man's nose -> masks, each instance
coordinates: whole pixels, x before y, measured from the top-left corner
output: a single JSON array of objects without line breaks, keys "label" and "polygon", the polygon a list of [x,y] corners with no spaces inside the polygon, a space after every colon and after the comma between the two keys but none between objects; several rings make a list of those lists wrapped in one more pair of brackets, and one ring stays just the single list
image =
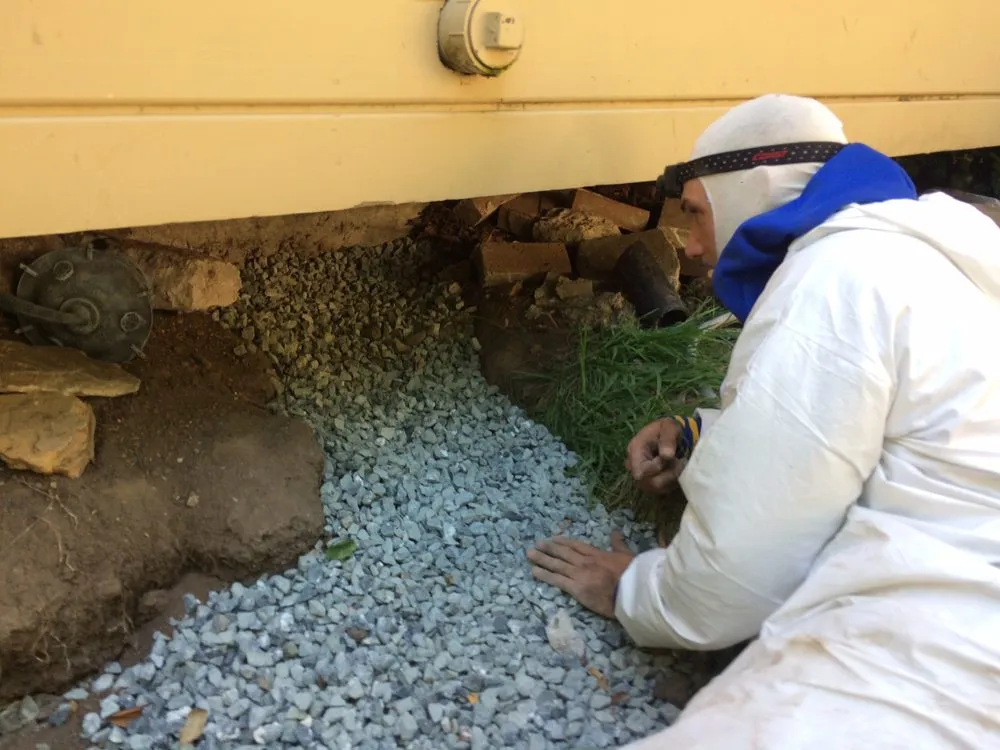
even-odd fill
[{"label": "man's nose", "polygon": [[701,244],[697,239],[693,232],[688,234],[689,235],[684,248],[685,255],[690,259],[699,259],[703,254],[703,248]]}]

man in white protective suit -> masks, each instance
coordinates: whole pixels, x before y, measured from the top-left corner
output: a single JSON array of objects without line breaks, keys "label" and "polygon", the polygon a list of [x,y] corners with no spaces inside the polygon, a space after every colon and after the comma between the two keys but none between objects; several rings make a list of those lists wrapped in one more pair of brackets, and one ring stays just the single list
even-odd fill
[{"label": "man in white protective suit", "polygon": [[[751,641],[729,667],[692,699],[673,726],[630,746],[630,750],[1000,749],[1000,228],[974,207],[937,192],[918,197],[911,181],[891,159],[861,144],[848,144],[838,118],[818,101],[770,94],[737,106],[711,125],[697,142],[692,160],[667,171],[665,180],[681,188],[692,231],[687,253],[715,263],[713,286],[721,302],[744,323],[721,392],[721,411],[700,411],[696,421],[666,419],[643,428],[628,447],[627,466],[644,489],[663,492],[677,476],[688,502],[679,532],[668,546],[633,555],[617,534],[610,552],[560,537],[541,542],[528,553],[536,578],[559,587],[596,612],[617,619],[639,647],[711,650]],[[677,448],[694,444],[685,465]]]}]

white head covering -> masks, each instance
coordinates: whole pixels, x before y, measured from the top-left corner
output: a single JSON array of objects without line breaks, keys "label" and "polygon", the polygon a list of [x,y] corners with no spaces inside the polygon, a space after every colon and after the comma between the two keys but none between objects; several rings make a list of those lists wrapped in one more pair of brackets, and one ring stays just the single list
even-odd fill
[{"label": "white head covering", "polygon": [[[841,121],[825,106],[813,99],[777,94],[768,94],[736,106],[711,125],[696,142],[691,159],[729,151],[795,142],[825,141],[848,143]],[[701,178],[713,210],[716,246],[721,253],[742,223],[755,216],[768,212],[797,198],[821,166],[820,162],[776,166],[767,166]]]}]

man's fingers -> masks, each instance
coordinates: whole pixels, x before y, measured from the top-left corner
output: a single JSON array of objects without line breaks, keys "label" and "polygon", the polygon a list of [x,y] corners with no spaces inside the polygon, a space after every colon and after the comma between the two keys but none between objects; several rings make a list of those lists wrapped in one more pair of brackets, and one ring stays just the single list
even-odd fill
[{"label": "man's fingers", "polygon": [[[579,540],[558,536],[546,541],[553,542],[554,549],[558,549],[561,554],[565,555],[562,559],[578,564],[585,563],[584,558],[591,556],[600,551],[599,549],[589,544]],[[541,543],[535,546],[540,547]]]},{"label": "man's fingers", "polygon": [[678,440],[681,430],[679,425],[674,420],[663,420],[660,425],[657,441],[658,447],[658,452],[661,458],[666,459],[672,459],[676,454]]},{"label": "man's fingers", "polygon": [[664,461],[660,458],[655,456],[651,458],[633,466],[632,473],[634,481],[643,481],[663,471],[664,467]]},{"label": "man's fingers", "polygon": [[637,481],[640,477],[638,473],[643,465],[656,458],[658,447],[658,435],[660,431],[659,423],[654,422],[641,429],[629,443],[626,450],[626,467]]},{"label": "man's fingers", "polygon": [[536,548],[528,551],[527,556],[529,560],[536,566],[570,578],[575,566],[570,563],[557,557],[549,555],[542,551]]},{"label": "man's fingers", "polygon": [[675,467],[673,467],[648,480],[647,484],[653,493],[662,493],[669,489],[676,483],[678,474]]},{"label": "man's fingers", "polygon": [[658,466],[656,442],[641,445],[630,451],[626,464],[627,468],[635,480],[639,480],[653,469]]},{"label": "man's fingers", "polygon": [[549,571],[542,567],[534,566],[532,569],[532,576],[536,579],[554,586],[574,596],[575,584],[573,580],[563,575]]},{"label": "man's fingers", "polygon": [[541,541],[535,544],[535,549],[540,551],[551,557],[560,559],[577,566],[583,562],[582,557],[587,554],[586,549],[587,545],[583,545],[582,552],[579,545],[572,540],[561,537],[554,537],[554,538]]}]

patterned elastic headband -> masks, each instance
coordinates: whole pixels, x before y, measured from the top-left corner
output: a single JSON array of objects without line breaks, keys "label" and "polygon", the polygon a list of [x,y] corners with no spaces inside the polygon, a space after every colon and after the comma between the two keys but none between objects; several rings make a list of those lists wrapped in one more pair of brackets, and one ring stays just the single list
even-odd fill
[{"label": "patterned elastic headband", "polygon": [[771,166],[804,163],[826,162],[840,152],[846,144],[833,142],[799,142],[746,149],[715,154],[668,167],[657,181],[657,188],[664,197],[680,198],[685,183],[690,180],[711,175],[746,170],[761,166]]}]

